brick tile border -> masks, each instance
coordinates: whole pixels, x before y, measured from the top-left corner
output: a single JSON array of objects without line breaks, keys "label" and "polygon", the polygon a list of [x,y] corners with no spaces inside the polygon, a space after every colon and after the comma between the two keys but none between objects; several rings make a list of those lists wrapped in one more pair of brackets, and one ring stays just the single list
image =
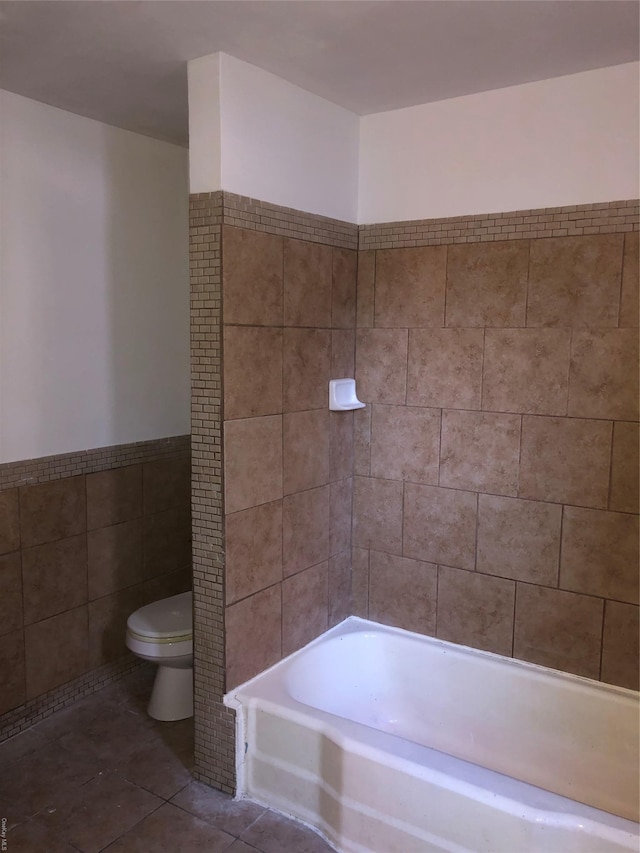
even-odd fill
[{"label": "brick tile border", "polygon": [[358,249],[358,226],[347,222],[276,205],[227,192],[223,192],[223,215],[225,224],[313,242],[328,244],[337,248]]},{"label": "brick tile border", "polygon": [[33,485],[59,479],[142,463],[172,458],[190,453],[190,435],[183,435],[165,438],[99,448],[20,461],[0,464],[0,491],[23,485]]},{"label": "brick tile border", "polygon": [[235,793],[235,714],[222,703],[225,690],[223,502],[222,429],[222,283],[221,274],[222,252],[223,192],[191,194],[189,228],[192,410],[192,525],[194,612],[194,664],[195,776],[199,780],[227,793]]},{"label": "brick tile border", "polygon": [[635,199],[591,204],[443,218],[382,223],[359,226],[359,250],[379,249],[525,239],[549,237],[581,236],[591,234],[621,233],[640,230],[640,202]]},{"label": "brick tile border", "polygon": [[96,692],[111,683],[120,680],[129,674],[142,669],[149,665],[128,653],[118,661],[109,663],[92,670],[73,680],[0,715],[0,743],[16,735],[55,713]]}]

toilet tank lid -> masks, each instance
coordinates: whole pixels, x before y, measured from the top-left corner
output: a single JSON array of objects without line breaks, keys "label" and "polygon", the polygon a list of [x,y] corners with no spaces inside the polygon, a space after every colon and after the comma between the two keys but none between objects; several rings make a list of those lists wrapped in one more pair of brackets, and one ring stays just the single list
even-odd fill
[{"label": "toilet tank lid", "polygon": [[158,639],[176,636],[183,636],[192,632],[192,593],[191,591],[157,601],[142,607],[130,615],[127,622],[127,627],[133,632],[139,635]]}]

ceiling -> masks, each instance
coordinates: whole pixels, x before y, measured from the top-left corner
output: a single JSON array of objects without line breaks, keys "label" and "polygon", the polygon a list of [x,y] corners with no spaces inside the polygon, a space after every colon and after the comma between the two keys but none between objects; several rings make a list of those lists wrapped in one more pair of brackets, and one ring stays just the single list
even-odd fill
[{"label": "ceiling", "polygon": [[148,0],[6,0],[0,3],[0,88],[133,131],[180,144],[188,144],[186,61],[221,50],[258,66],[357,113],[369,114],[637,60],[639,56],[639,2],[632,0],[389,0]]}]

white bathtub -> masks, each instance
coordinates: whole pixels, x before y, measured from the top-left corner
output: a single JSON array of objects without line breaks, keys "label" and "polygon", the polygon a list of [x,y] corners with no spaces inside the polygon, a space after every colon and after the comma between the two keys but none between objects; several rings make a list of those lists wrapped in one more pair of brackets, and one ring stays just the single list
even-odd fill
[{"label": "white bathtub", "polygon": [[639,695],[634,692],[351,617],[300,651],[229,693],[224,702],[237,711],[238,796],[256,800],[315,826],[339,850],[348,853],[425,853],[432,851],[487,853],[608,853],[640,850],[638,826]]}]

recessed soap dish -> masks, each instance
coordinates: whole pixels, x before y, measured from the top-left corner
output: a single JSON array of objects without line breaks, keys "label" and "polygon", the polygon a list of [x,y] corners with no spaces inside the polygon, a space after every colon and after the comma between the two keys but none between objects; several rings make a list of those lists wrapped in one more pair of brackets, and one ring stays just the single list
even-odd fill
[{"label": "recessed soap dish", "polygon": [[363,408],[367,405],[358,400],[356,392],[355,379],[351,378],[329,380],[329,408],[333,411],[347,411]]}]

